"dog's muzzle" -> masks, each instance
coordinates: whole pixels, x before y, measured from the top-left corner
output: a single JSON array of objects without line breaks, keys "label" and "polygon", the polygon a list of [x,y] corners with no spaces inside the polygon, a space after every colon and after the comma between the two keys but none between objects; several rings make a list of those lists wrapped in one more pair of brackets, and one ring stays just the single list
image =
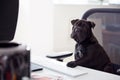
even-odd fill
[{"label": "dog's muzzle", "polygon": [[78,38],[77,39],[77,34],[76,34],[72,32],[71,34],[71,38],[75,40],[75,42]]}]

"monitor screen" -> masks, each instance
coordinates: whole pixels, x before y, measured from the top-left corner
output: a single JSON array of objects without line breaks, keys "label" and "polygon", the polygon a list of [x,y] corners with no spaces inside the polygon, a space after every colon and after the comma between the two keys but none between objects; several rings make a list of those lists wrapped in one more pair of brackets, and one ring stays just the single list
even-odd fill
[{"label": "monitor screen", "polygon": [[0,41],[9,41],[13,39],[14,37],[15,32],[16,28],[17,20],[18,16],[18,12],[19,0],[0,0]]}]

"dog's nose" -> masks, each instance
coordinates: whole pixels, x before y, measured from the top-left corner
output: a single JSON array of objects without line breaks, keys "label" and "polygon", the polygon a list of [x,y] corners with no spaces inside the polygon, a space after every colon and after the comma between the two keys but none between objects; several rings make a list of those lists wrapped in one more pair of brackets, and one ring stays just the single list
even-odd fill
[{"label": "dog's nose", "polygon": [[74,38],[75,36],[75,34],[73,33],[71,33],[71,38]]}]

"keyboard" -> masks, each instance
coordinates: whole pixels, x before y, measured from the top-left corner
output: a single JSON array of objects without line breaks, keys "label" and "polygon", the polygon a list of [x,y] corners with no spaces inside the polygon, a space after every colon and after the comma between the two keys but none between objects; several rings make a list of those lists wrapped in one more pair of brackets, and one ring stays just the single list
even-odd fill
[{"label": "keyboard", "polygon": [[[40,63],[43,68],[46,68],[53,71],[66,75],[72,77],[77,77],[82,75],[87,74],[87,72],[82,70],[80,70],[76,68],[72,68],[65,66],[67,65],[60,64],[63,62],[56,61],[54,60],[55,61],[48,59],[50,60],[44,60],[44,62]],[[57,65],[56,63],[57,62]],[[59,63],[59,64],[58,65],[58,63]]]}]

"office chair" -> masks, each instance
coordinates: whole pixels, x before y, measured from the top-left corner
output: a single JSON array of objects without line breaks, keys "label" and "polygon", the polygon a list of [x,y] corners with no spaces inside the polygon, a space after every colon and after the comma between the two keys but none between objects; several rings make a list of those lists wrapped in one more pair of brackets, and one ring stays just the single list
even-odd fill
[{"label": "office chair", "polygon": [[62,61],[63,63],[64,58],[66,58],[72,56],[73,53],[68,51],[64,51],[66,52],[61,52],[53,54],[48,54],[46,57],[53,59],[55,59],[59,61]]},{"label": "office chair", "polygon": [[[97,8],[95,9],[91,9],[86,12],[83,16],[82,19],[89,20],[95,22],[96,26],[96,30],[94,31],[93,31],[99,42],[104,48],[106,51],[108,55],[113,63],[118,64],[120,65],[120,42],[119,44],[120,40],[119,38],[120,36],[120,9],[110,8]],[[98,33],[100,34],[97,34]]]},{"label": "office chair", "polygon": [[[85,12],[81,19],[92,21],[96,24],[96,26],[94,30],[93,31],[94,34],[97,38],[99,42],[103,47],[107,53],[111,60],[113,64],[112,64],[115,70],[115,74],[119,74],[120,76],[120,9],[114,8],[94,8],[92,9],[91,9]],[[63,59],[69,56],[69,53],[68,56],[65,57],[65,56],[61,54],[63,56],[56,55],[58,56],[54,56],[54,59],[62,58]],[[50,55],[46,57],[52,58],[53,56],[51,57]]]}]

